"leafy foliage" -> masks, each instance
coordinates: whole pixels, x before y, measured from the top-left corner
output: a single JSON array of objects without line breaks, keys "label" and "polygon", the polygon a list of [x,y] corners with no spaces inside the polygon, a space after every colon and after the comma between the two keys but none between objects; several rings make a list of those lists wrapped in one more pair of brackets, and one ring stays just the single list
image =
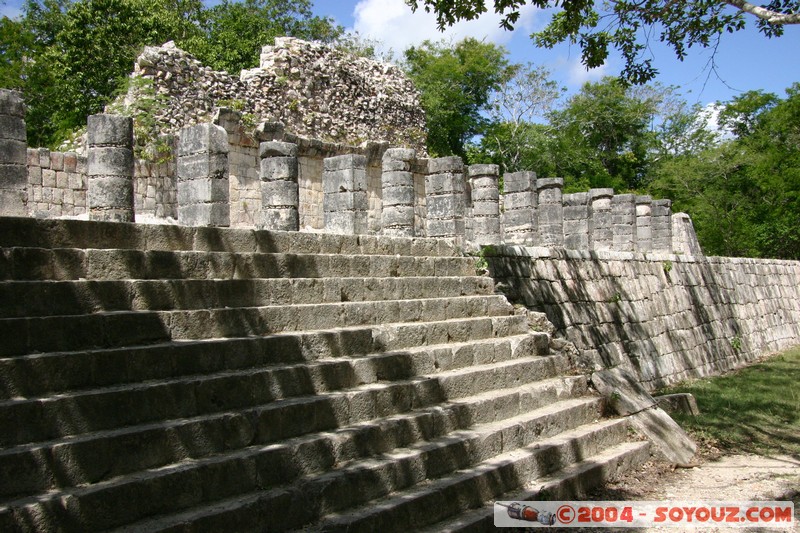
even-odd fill
[{"label": "leafy foliage", "polygon": [[481,113],[489,103],[492,91],[496,90],[508,75],[509,64],[506,58],[506,51],[501,47],[471,38],[467,38],[453,45],[442,42],[426,41],[418,47],[411,47],[405,51],[405,70],[422,93],[422,105],[427,115],[428,147],[431,154],[437,156],[457,155],[466,157],[466,144],[474,136],[483,132],[488,121]]},{"label": "leafy foliage", "polygon": [[100,112],[118,90],[123,87],[137,55],[145,45],[159,45],[172,40],[186,50],[199,56],[213,68],[236,72],[256,65],[261,46],[271,43],[277,35],[296,35],[300,37],[333,40],[342,32],[328,19],[311,16],[310,0],[245,0],[241,3],[227,1],[207,9],[200,0],[27,0],[19,21],[3,17],[0,25],[0,86],[18,89],[24,93],[28,107],[27,121],[29,142],[33,145],[56,146],[85,122],[87,115]]},{"label": "leafy foliage", "polygon": [[223,0],[221,3],[200,12],[198,16],[201,33],[186,44],[186,50],[194,54],[201,62],[214,68],[234,74],[257,65],[262,46],[274,43],[275,37],[287,35],[305,39],[330,42],[340,36],[343,30],[329,19],[312,16],[310,0],[249,0],[239,1]]},{"label": "leafy foliage", "polygon": [[727,104],[720,116],[720,122],[729,126],[737,134],[735,138],[694,153],[677,154],[664,159],[655,170],[656,178],[651,187],[654,192],[675,199],[674,208],[691,213],[701,243],[707,253],[734,256],[774,257],[792,259],[800,259],[800,84],[796,83],[787,90],[787,97],[783,100],[772,94],[746,93]]},{"label": "leafy foliage", "polygon": [[738,31],[745,27],[745,11],[756,16],[758,29],[768,37],[782,35],[782,24],[800,24],[800,0],[774,0],[767,6],[759,8],[741,0],[702,0],[691,2],[664,0],[618,0],[602,3],[591,0],[573,0],[566,2],[551,0],[495,0],[491,3],[480,0],[461,0],[444,2],[440,0],[405,0],[414,10],[422,5],[426,11],[435,12],[440,29],[451,25],[460,20],[472,20],[484,14],[493,3],[495,13],[502,13],[501,27],[511,29],[520,17],[520,9],[528,4],[541,9],[550,9],[553,13],[550,22],[543,30],[531,35],[537,46],[551,48],[560,43],[567,42],[579,45],[582,51],[582,62],[588,68],[600,66],[606,61],[611,48],[618,50],[625,61],[620,77],[630,83],[641,84],[653,79],[657,72],[646,52],[649,36],[656,36],[671,47],[679,59],[683,59],[691,46],[714,47],[722,34]]}]

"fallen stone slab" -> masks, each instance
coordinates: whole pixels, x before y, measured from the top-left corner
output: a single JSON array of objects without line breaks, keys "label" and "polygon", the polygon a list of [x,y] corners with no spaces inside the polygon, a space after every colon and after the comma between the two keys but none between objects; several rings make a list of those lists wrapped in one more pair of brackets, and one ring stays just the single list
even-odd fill
[{"label": "fallen stone slab", "polygon": [[690,465],[698,447],[686,433],[670,416],[666,411],[659,407],[658,403],[629,372],[619,367],[594,372],[591,377],[592,384],[619,415],[629,417],[636,428],[649,438],[670,461],[682,465]]},{"label": "fallen stone slab", "polygon": [[674,394],[663,395],[654,397],[659,406],[670,414],[676,412],[694,416],[698,416],[700,413],[696,400],[691,393],[676,393]]}]

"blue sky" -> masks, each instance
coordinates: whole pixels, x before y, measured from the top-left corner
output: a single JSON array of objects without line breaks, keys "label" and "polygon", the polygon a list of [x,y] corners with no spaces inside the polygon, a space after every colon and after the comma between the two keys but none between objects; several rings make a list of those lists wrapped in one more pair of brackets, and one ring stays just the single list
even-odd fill
[{"label": "blue sky", "polygon": [[[704,105],[711,102],[729,100],[744,91],[761,89],[784,97],[784,90],[800,78],[800,26],[787,27],[783,37],[767,39],[752,28],[733,34],[724,35],[715,57],[716,71],[709,69],[712,52],[702,49],[690,49],[689,57],[682,62],[677,60],[673,52],[658,42],[652,46],[653,63],[660,73],[656,80],[664,84],[677,86],[688,102]],[[481,20],[460,25],[443,36],[456,39],[469,35],[504,45],[509,50],[511,60],[520,63],[530,62],[548,67],[555,79],[568,88],[568,94],[575,93],[585,81],[619,73],[622,63],[618,57],[612,57],[604,67],[587,73],[580,63],[580,49],[576,46],[563,46],[550,50],[536,48],[529,37],[531,32],[541,29],[549,19],[548,15],[527,5],[514,32],[504,32],[498,28],[498,18],[489,11]],[[384,41],[396,54],[410,44],[417,44],[426,38],[435,39],[441,38],[432,15],[419,12],[413,15],[402,0],[315,0],[314,14],[331,16],[340,24],[365,36]]]},{"label": "blue sky", "polygon": [[[501,44],[509,50],[511,61],[547,66],[556,80],[568,88],[568,95],[576,92],[585,81],[598,79],[604,75],[618,73],[622,63],[618,57],[612,57],[604,67],[587,73],[580,64],[580,51],[578,47],[563,46],[550,50],[535,48],[529,38],[531,32],[542,28],[547,21],[547,15],[529,6],[525,7],[515,32],[505,32],[498,28],[498,18],[490,13],[475,21],[459,24],[443,35],[437,30],[433,16],[420,11],[413,14],[402,0],[314,0],[314,12],[318,15],[331,17],[347,29],[358,31],[361,35],[382,41],[399,56],[404,48],[427,39],[474,37]],[[724,36],[715,58],[716,72],[708,68],[711,55],[710,50],[692,49],[684,62],[677,61],[673,52],[659,43],[653,45],[654,66],[661,72],[656,80],[666,85],[676,85],[688,102],[704,105],[711,102],[729,100],[744,91],[760,89],[783,96],[785,88],[800,80],[800,26],[787,27],[783,38],[767,39],[752,29]],[[0,0],[0,15],[17,16],[23,0]]]}]

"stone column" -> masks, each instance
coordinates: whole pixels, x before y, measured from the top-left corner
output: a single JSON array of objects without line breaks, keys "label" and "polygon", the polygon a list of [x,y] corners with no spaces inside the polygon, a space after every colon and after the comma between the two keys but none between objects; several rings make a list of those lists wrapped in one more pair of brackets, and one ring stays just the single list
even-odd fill
[{"label": "stone column", "polygon": [[539,239],[537,245],[545,247],[564,247],[564,228],[562,196],[563,178],[539,178],[536,182],[538,201],[538,227]]},{"label": "stone column", "polygon": [[672,246],[674,253],[679,254],[689,255],[697,257],[702,257],[703,253],[696,235],[691,218],[687,213],[677,213],[672,216],[672,226],[673,230],[672,239]]},{"label": "stone column", "polygon": [[125,222],[135,222],[133,184],[134,167],[133,144],[133,118],[116,115],[100,114],[87,117],[87,148],[88,206],[90,220]]},{"label": "stone column", "polygon": [[228,155],[229,150],[227,133],[222,127],[207,123],[183,128],[179,135],[177,171],[178,175],[177,189],[178,197],[178,220],[180,224],[190,226],[230,226],[230,201]]},{"label": "stone column", "polygon": [[415,202],[414,179],[410,166],[417,156],[413,149],[397,148],[390,148],[385,151],[382,160],[382,198],[381,231],[383,235],[413,237],[415,233],[414,227],[415,221],[414,200]]},{"label": "stone column", "polygon": [[498,181],[499,181],[499,166],[491,165],[472,165],[468,167],[468,175],[471,191],[473,227],[473,242],[479,246],[488,245],[501,245],[501,236]]},{"label": "stone column", "polygon": [[645,253],[652,251],[652,237],[651,216],[652,198],[649,196],[641,196],[636,196],[636,239],[637,251]]},{"label": "stone column", "polygon": [[271,142],[262,142],[259,147],[262,206],[261,221],[257,224],[261,229],[285,231],[299,231],[299,218],[298,209],[299,201],[297,144],[273,141]]},{"label": "stone column", "polygon": [[595,250],[611,250],[613,243],[612,216],[611,202],[614,192],[612,188],[601,188],[589,190],[590,212],[590,249]]},{"label": "stone column", "polygon": [[612,204],[613,242],[612,249],[616,251],[627,252],[631,252],[635,250],[636,225],[636,212],[635,195],[631,194],[621,194],[612,197]]},{"label": "stone column", "polygon": [[589,250],[589,193],[580,193],[568,194],[563,196],[564,213],[564,247],[568,249],[579,250]]},{"label": "stone column", "polygon": [[343,234],[366,234],[368,227],[368,207],[366,166],[367,160],[365,156],[352,154],[325,158],[323,164],[323,188],[324,192],[323,205],[325,230],[332,233]]},{"label": "stone column", "polygon": [[508,244],[523,244],[532,245],[536,242],[538,229],[537,216],[536,172],[522,171],[523,172],[507,173],[503,176],[504,184],[503,204],[504,208],[503,217],[503,224],[504,242]]},{"label": "stone column", "polygon": [[27,170],[27,142],[25,118],[25,106],[21,93],[12,90],[0,89],[0,216],[27,216],[27,187],[28,183]]},{"label": "stone column", "polygon": [[434,237],[463,239],[465,234],[465,223],[464,219],[465,209],[464,193],[465,189],[463,162],[458,156],[430,159],[426,179],[426,206],[427,210],[426,221],[427,237]]},{"label": "stone column", "polygon": [[672,253],[672,241],[671,200],[665,199],[657,200],[652,201],[651,214],[652,248],[654,252],[661,252]]}]

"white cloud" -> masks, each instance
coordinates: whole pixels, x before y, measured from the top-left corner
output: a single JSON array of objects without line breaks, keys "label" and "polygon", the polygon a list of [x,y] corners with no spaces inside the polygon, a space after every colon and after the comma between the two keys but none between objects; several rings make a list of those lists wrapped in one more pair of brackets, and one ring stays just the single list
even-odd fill
[{"label": "white cloud", "polygon": [[[501,29],[499,25],[501,16],[494,13],[492,9],[474,21],[459,22],[442,32],[437,29],[435,14],[426,13],[421,6],[415,13],[403,0],[360,0],[354,10],[354,25],[352,29],[362,36],[383,42],[385,46],[398,54],[410,46],[417,45],[427,39],[436,41],[442,39],[457,41],[466,37],[472,37],[499,44],[505,44],[511,39],[512,33]],[[533,26],[537,9],[529,5],[522,8],[517,26],[524,30]]]},{"label": "white cloud", "polygon": [[568,63],[568,71],[567,80],[569,84],[579,87],[587,82],[599,80],[608,74],[609,66],[608,62],[602,65],[602,66],[591,69],[587,69],[581,62],[580,58],[570,59]]}]

